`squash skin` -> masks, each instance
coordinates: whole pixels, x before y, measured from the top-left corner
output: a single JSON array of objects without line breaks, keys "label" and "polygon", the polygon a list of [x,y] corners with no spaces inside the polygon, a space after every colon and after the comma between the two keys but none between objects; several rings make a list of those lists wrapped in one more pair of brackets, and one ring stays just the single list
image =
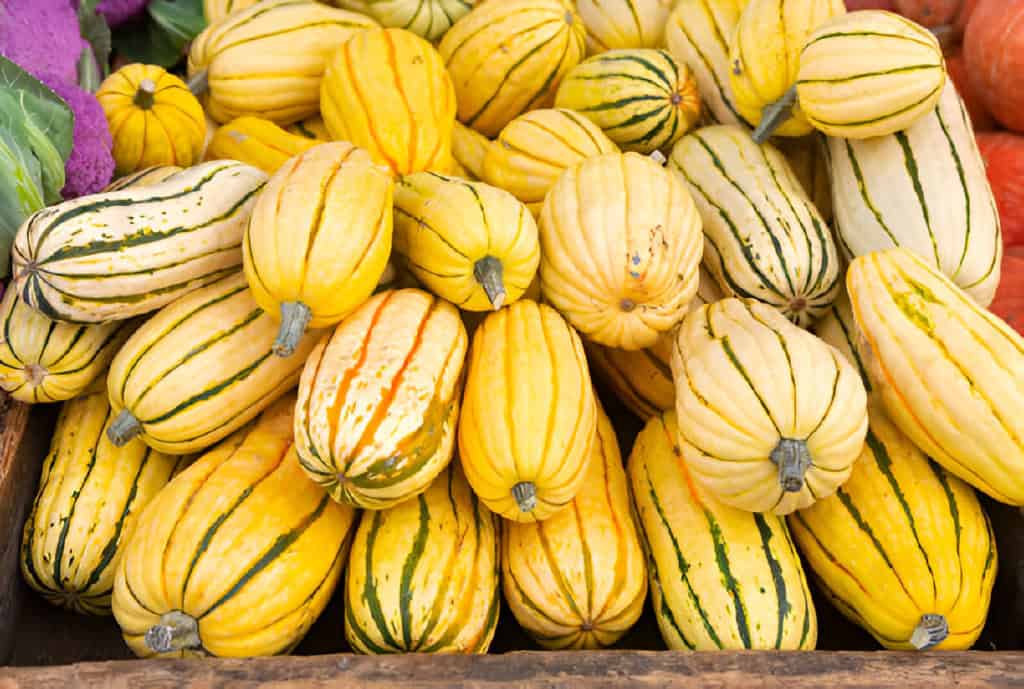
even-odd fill
[{"label": "squash skin", "polygon": [[[551,106],[560,81],[585,55],[585,26],[568,0],[504,0],[482,3],[454,24],[445,35],[438,48],[450,73],[457,97],[459,121],[488,137],[494,137],[514,118],[526,111]],[[517,71],[514,79],[506,78],[513,68]]]},{"label": "squash skin", "polygon": [[282,129],[271,121],[249,116],[242,116],[223,125],[216,130],[205,153],[206,160],[229,159],[238,160],[258,168],[272,176],[287,160],[308,150],[321,142],[296,135]]},{"label": "squash skin", "polygon": [[437,41],[446,33],[453,23],[473,9],[481,0],[402,0],[333,0],[333,4],[348,10],[359,12],[372,17],[384,27],[401,28],[406,29],[432,42]]},{"label": "squash skin", "polygon": [[361,653],[486,653],[494,634],[500,609],[498,520],[470,490],[457,462],[446,468],[420,496],[385,510],[364,512],[353,543],[345,585],[345,634],[352,648]]},{"label": "squash skin", "polygon": [[[959,288],[910,251],[898,248],[860,256],[852,262],[846,279],[854,314],[863,337],[858,344],[873,384],[890,418],[918,447],[947,470],[1000,502],[1024,506],[1024,448],[1019,440],[1024,434],[1016,409],[1020,409],[1024,372],[1024,340],[1000,319],[980,307]],[[907,352],[913,352],[913,364],[907,358]]]},{"label": "squash skin", "polygon": [[160,183],[169,177],[182,171],[184,169],[176,166],[154,166],[139,170],[135,173],[123,176],[111,182],[108,186],[103,189],[104,192],[115,191],[131,187],[140,187],[149,186]]},{"label": "squash skin", "polygon": [[115,174],[122,175],[153,166],[170,165],[188,167],[200,160],[206,135],[206,119],[201,105],[182,80],[158,66],[133,63],[119,69],[106,78],[97,91],[96,96],[105,113],[113,141],[112,155],[115,161]]},{"label": "squash skin", "polygon": [[[855,368],[838,351],[784,318],[779,312],[757,301],[728,298],[690,313],[680,327],[672,358],[681,449],[694,480],[724,503],[740,509],[784,515],[834,493],[847,478],[863,447],[867,429],[866,392]],[[810,466],[801,467],[798,480],[786,486],[785,446],[794,441],[803,444]]]},{"label": "squash skin", "polygon": [[332,140],[331,136],[320,114],[319,113],[302,120],[291,124],[287,126],[286,131],[292,134],[320,142],[328,142]]},{"label": "squash skin", "polygon": [[1024,14],[1024,0],[977,0],[964,35],[964,56],[972,85],[987,109],[997,121],[1009,130],[1019,133],[1024,132],[1024,97],[1018,85],[1018,76],[1024,63],[1024,43],[1021,39],[1019,28]]},{"label": "squash skin", "polygon": [[877,408],[871,409],[868,442],[849,480],[836,493],[789,517],[790,530],[830,601],[847,617],[870,632],[882,645],[891,650],[915,650],[910,639],[923,614],[942,614],[949,626],[949,635],[933,648],[944,650],[966,650],[972,647],[984,627],[997,567],[996,545],[991,525],[972,488],[935,465]]},{"label": "squash skin", "polygon": [[666,645],[672,650],[814,649],[817,638],[817,618],[804,573],[784,520],[774,515],[751,513],[726,506],[700,487],[688,470],[677,444],[678,429],[673,411],[653,416],[638,436],[629,460],[628,470],[640,531],[647,555],[653,608]]},{"label": "squash skin", "polygon": [[844,289],[825,315],[814,324],[813,331],[819,338],[839,351],[858,371],[868,397],[869,411],[874,400],[874,390],[863,358],[858,349],[858,341],[861,336],[860,331],[855,319],[849,297]]},{"label": "squash skin", "polygon": [[813,134],[807,137],[778,137],[775,142],[779,150],[785,157],[792,171],[806,195],[812,202],[824,221],[831,223],[833,219],[832,185],[829,166],[829,155],[825,138],[818,134]]},{"label": "squash skin", "polygon": [[631,498],[614,430],[605,412],[598,406],[596,435],[584,485],[569,507],[540,523],[506,523],[502,530],[502,580],[505,597],[518,623],[545,649],[595,649],[611,646],[631,628],[641,614],[647,591],[647,574],[644,555],[633,517]]},{"label": "squash skin", "polygon": [[185,459],[155,452],[137,440],[117,449],[106,439],[104,431],[113,416],[103,389],[69,401],[63,406],[42,471],[40,486],[23,530],[21,568],[24,580],[50,603],[79,613],[97,615],[111,615],[110,601],[117,563],[143,509],[185,463]]},{"label": "squash skin", "polygon": [[[591,453],[596,421],[596,403],[580,337],[553,308],[524,299],[489,315],[474,333],[458,432],[459,453],[465,473],[475,492],[490,509],[505,518],[515,521],[542,521],[567,506],[582,487]],[[534,505],[513,495],[514,487],[529,483],[535,494]]]},{"label": "squash skin", "polygon": [[[224,441],[173,479],[145,509],[120,561],[114,586],[113,611],[128,646],[140,657],[267,656],[287,652],[298,643],[329,601],[346,560],[355,517],[353,509],[336,503],[303,475],[292,445],[292,414],[294,395],[279,399],[256,420]],[[164,616],[177,610],[197,621],[198,644],[157,654],[147,642]]]},{"label": "squash skin", "polygon": [[232,13],[251,6],[261,0],[203,0],[203,4],[204,16],[208,25],[218,22]]},{"label": "squash skin", "polygon": [[563,314],[588,339],[609,346],[632,350],[653,346],[660,334],[671,330],[682,318],[697,289],[703,239],[698,211],[680,178],[651,159],[634,153],[589,157],[562,175],[548,193],[541,215],[541,276],[543,297]]},{"label": "squash skin", "polygon": [[586,41],[588,53],[593,55],[610,50],[640,48],[662,48],[664,39],[665,27],[674,0],[576,0],[576,9],[586,28]]}]

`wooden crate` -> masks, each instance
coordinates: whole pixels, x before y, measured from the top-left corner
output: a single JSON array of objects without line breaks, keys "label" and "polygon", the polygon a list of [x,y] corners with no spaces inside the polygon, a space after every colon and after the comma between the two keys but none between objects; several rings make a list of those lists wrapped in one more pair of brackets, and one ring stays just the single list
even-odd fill
[{"label": "wooden crate", "polygon": [[[528,640],[505,609],[490,656],[411,656],[367,657],[350,654],[344,641],[340,603],[337,596],[292,657],[235,660],[133,661],[112,619],[77,616],[49,606],[23,583],[17,562],[22,525],[34,493],[57,410],[54,406],[29,407],[0,397],[0,689],[72,689],[78,687],[173,689],[272,687],[279,689],[394,689],[480,688],[515,687],[519,689],[614,688],[630,689],[778,687],[789,689],[896,686],[902,689],[957,687],[1024,687],[1024,653],[980,650],[962,653],[880,653],[871,639],[817,598],[822,650],[802,653],[758,652],[684,653],[665,651],[650,609],[615,651],[542,653]],[[979,648],[1000,647],[1000,623],[985,632]],[[1019,600],[994,605],[995,620],[1014,616]],[[619,428],[627,450],[637,425]]]}]

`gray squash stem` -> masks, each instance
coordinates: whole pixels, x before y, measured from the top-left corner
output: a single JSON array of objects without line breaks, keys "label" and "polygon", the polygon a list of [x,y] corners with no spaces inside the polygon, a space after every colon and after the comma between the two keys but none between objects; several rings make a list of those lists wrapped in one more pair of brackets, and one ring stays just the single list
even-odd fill
[{"label": "gray squash stem", "polygon": [[523,513],[530,513],[536,508],[537,502],[536,487],[534,483],[530,482],[519,482],[512,487],[512,494],[518,506]]},{"label": "gray squash stem", "polygon": [[284,358],[291,356],[294,352],[305,331],[312,316],[310,308],[302,302],[291,301],[281,303],[281,323],[278,335],[273,345],[273,353],[278,356]]},{"label": "gray squash stem", "polygon": [[187,85],[190,90],[197,98],[207,92],[209,88],[208,77],[208,71],[203,69],[187,80]]},{"label": "gray squash stem", "polygon": [[792,117],[793,109],[797,101],[797,92],[795,84],[780,98],[763,109],[761,120],[751,135],[754,141],[759,144],[764,142],[785,122]]},{"label": "gray squash stem", "polygon": [[123,409],[107,429],[107,436],[111,443],[116,447],[121,447],[125,445],[141,433],[142,429],[141,425],[137,418],[127,409]]},{"label": "gray squash stem", "polygon": [[507,295],[503,281],[503,265],[497,258],[488,255],[476,261],[473,268],[474,277],[484,290],[494,310],[500,309],[504,303]]},{"label": "gray squash stem", "polygon": [[161,616],[160,623],[147,630],[144,637],[144,645],[155,653],[165,653],[183,650],[197,650],[203,648],[198,632],[198,624],[196,619],[180,611],[175,610]]},{"label": "gray squash stem", "polygon": [[779,467],[779,481],[783,491],[793,493],[801,491],[804,485],[804,477],[811,464],[810,454],[805,440],[782,438],[770,454],[771,461]]},{"label": "gray squash stem", "polygon": [[938,614],[923,614],[909,641],[918,650],[927,650],[936,646],[944,641],[949,636],[949,628],[948,621],[944,615]]}]

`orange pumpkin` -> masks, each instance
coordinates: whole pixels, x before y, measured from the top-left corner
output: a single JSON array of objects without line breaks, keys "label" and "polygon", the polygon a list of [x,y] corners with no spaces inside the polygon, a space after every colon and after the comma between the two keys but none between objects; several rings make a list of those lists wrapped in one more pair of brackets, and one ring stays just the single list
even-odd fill
[{"label": "orange pumpkin", "polygon": [[964,38],[964,53],[968,71],[973,87],[995,119],[1011,130],[1024,132],[1024,90],[1021,86],[1021,75],[1024,71],[1024,0],[979,0],[967,26]]}]

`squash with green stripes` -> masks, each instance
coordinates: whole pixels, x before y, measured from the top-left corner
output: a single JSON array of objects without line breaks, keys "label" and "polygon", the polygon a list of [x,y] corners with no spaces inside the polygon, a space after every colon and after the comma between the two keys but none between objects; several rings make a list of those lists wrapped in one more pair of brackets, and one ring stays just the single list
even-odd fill
[{"label": "squash with green stripes", "polygon": [[217,128],[205,152],[205,160],[217,160],[222,159],[237,160],[257,167],[269,175],[273,174],[289,159],[306,151],[321,142],[288,132],[269,120],[251,116],[241,116]]},{"label": "squash with green stripes", "polygon": [[865,387],[869,402],[871,402],[874,391],[864,360],[858,348],[858,340],[860,336],[860,332],[854,317],[848,294],[844,290],[833,303],[824,316],[815,323],[813,331],[819,338],[839,351],[857,370]]},{"label": "squash with green stripes", "polygon": [[367,509],[382,509],[409,499],[425,490],[452,459],[459,408],[460,385],[468,338],[456,307],[417,288],[378,293],[352,314],[316,346],[303,370],[296,413],[296,443],[302,466],[313,480],[327,489],[334,499]]},{"label": "squash with green stripes", "polygon": [[775,307],[798,325],[809,325],[829,307],[840,289],[841,273],[837,251],[830,229],[782,154],[770,144],[756,144],[746,130],[736,124],[705,127],[681,139],[672,152],[669,164],[682,173],[704,222],[704,263],[728,295],[757,299]]},{"label": "squash with green stripes", "polygon": [[784,515],[834,493],[850,475],[852,465],[863,448],[867,428],[866,393],[855,367],[839,352],[810,333],[790,323],[776,310],[757,301],[728,298],[691,312],[680,327],[672,357],[681,450],[694,479],[721,502],[740,509]]},{"label": "squash with green stripes", "polygon": [[478,180],[482,177],[483,163],[491,144],[491,140],[473,129],[467,127],[457,120],[453,128],[452,145],[452,153],[456,163],[469,175],[468,179],[474,179]]},{"label": "squash with green stripes", "polygon": [[305,356],[313,349],[320,333],[310,332],[300,341],[298,357],[286,359],[272,355],[271,347],[278,327],[274,320],[257,306],[242,274],[236,272],[169,305],[143,324],[126,342],[112,362],[107,382],[110,401],[118,414],[108,431],[113,444],[121,446],[137,435],[153,449],[176,454],[192,453],[209,447],[246,423],[298,382]]},{"label": "squash with green stripes", "polygon": [[701,116],[702,104],[696,80],[685,63],[678,63],[666,50],[644,49],[608,51],[587,59],[570,71],[562,81],[555,98],[555,107],[573,110],[593,121],[623,150],[648,153],[669,147],[695,125]]},{"label": "squash with green stripes", "polygon": [[184,459],[155,452],[137,440],[120,448],[113,446],[105,436],[105,428],[114,417],[103,389],[64,403],[43,467],[37,494],[24,527],[21,554],[21,569],[25,581],[51,603],[80,613],[109,616],[114,577],[118,560],[144,508],[184,463]]},{"label": "squash with green stripes", "polygon": [[1000,277],[1002,245],[999,216],[968,116],[952,82],[947,83],[937,107],[906,129],[889,135],[863,140],[829,138],[829,144],[839,242],[849,256],[858,256],[899,245],[913,251],[950,278],[984,307],[993,300]]},{"label": "squash with green stripes", "polygon": [[457,463],[453,463],[434,479],[425,493],[384,510],[364,511],[354,539],[345,582],[345,635],[354,651],[369,654],[413,653],[486,653],[494,635],[500,609],[498,521],[471,490]]},{"label": "squash with green stripes", "polygon": [[826,596],[845,616],[871,633],[885,648],[896,650],[967,650],[973,646],[985,624],[997,567],[996,544],[988,518],[971,487],[937,467],[878,409],[872,409],[866,446],[849,480],[834,495],[788,517],[793,536]]},{"label": "squash with green stripes", "polygon": [[294,395],[274,402],[256,421],[239,430],[178,475],[154,498],[143,512],[119,562],[113,592],[112,609],[128,647],[140,657],[265,656],[287,653],[299,642],[330,600],[345,564],[356,512],[331,500],[325,492],[304,476],[292,444]]},{"label": "squash with green stripes", "polygon": [[139,187],[150,186],[158,183],[177,173],[181,172],[183,168],[171,165],[149,167],[121,177],[115,180],[102,190],[105,192],[116,191],[129,187]]},{"label": "squash with green stripes", "polygon": [[455,22],[470,11],[480,0],[334,0],[333,4],[346,9],[363,13],[377,20],[382,26],[406,29],[430,41],[435,41],[441,38]]},{"label": "squash with green stripes", "polygon": [[551,106],[560,81],[585,56],[585,28],[570,0],[502,0],[498,2],[483,2],[456,22],[442,39],[439,49],[452,79],[457,97],[459,121],[488,137],[495,137],[507,123],[525,111]]},{"label": "squash with green stripes", "polygon": [[729,507],[701,488],[690,472],[678,448],[676,414],[669,412],[652,417],[638,437],[629,459],[628,472],[642,539],[647,554],[653,607],[665,644],[672,650],[814,649],[817,639],[817,616],[800,561],[783,518],[769,514],[753,513]]},{"label": "squash with green stripes", "polygon": [[630,495],[614,430],[605,412],[598,406],[596,435],[584,485],[569,507],[538,523],[507,523],[502,529],[502,580],[505,597],[518,623],[545,649],[593,649],[611,646],[633,626],[640,616],[647,593],[647,575],[644,556],[633,517]]},{"label": "squash with green stripes", "polygon": [[25,221],[14,240],[11,290],[18,291],[25,302],[51,319],[89,324],[123,319],[156,310],[193,290],[239,269],[242,261],[241,240],[256,196],[267,180],[264,172],[234,160],[202,163],[149,186],[133,187],[81,197],[40,210]]},{"label": "squash with green stripes", "polygon": [[673,0],[576,0],[576,8],[587,30],[587,45],[589,54],[596,54],[610,50],[636,48],[662,48],[666,24]]},{"label": "squash with green stripes", "polygon": [[829,153],[827,149],[826,137],[816,133],[806,137],[780,137],[775,140],[775,144],[786,159],[804,191],[826,222],[831,222],[833,218],[832,185],[829,166]]},{"label": "squash with green stripes", "polygon": [[800,110],[811,125],[830,136],[851,139],[865,139],[888,135],[908,128],[935,108],[947,79],[941,46],[933,33],[916,23],[893,13],[874,10],[865,10],[836,17],[820,25],[808,38],[800,54],[796,90]]}]

